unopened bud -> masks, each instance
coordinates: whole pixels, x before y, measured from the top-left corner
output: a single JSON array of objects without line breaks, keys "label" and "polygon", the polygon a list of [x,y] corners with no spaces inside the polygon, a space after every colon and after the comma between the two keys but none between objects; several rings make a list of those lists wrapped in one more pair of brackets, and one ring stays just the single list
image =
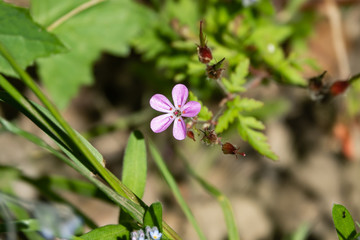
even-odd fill
[{"label": "unopened bud", "polygon": [[236,158],[238,154],[239,155],[245,156],[247,155],[243,152],[239,152],[239,148],[237,148],[232,144],[228,142],[227,142],[222,145],[222,150],[224,154],[229,154],[236,155]]},{"label": "unopened bud", "polygon": [[202,131],[204,135],[202,139],[201,140],[205,143],[209,145],[218,144],[220,143],[220,139],[216,134],[214,130],[204,129],[206,130]]},{"label": "unopened bud", "polygon": [[212,65],[208,65],[206,69],[207,75],[210,79],[214,79],[215,80],[220,79],[224,70],[225,69],[221,67],[223,62],[225,59],[224,57],[223,59],[216,63]]},{"label": "unopened bud", "polygon": [[200,34],[199,32],[200,45],[198,45],[197,49],[199,61],[202,63],[207,64],[212,60],[212,53],[209,47],[207,46],[206,42],[206,38],[204,34],[203,33],[202,27],[203,21],[200,21]]},{"label": "unopened bud", "polygon": [[196,141],[194,135],[193,131],[189,130],[188,132],[187,130],[187,137],[188,137],[194,141]]},{"label": "unopened bud", "polygon": [[350,85],[350,82],[348,81],[337,81],[331,85],[330,89],[330,93],[332,96],[336,96],[343,93]]},{"label": "unopened bud", "polygon": [[212,54],[210,48],[205,45],[204,47],[198,46],[197,48],[198,54],[198,58],[200,62],[204,64],[208,64],[212,59]]}]

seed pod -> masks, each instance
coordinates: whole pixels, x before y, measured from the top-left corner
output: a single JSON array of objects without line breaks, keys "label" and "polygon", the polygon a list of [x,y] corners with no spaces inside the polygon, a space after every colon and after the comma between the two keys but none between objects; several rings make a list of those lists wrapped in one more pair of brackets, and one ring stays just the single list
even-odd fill
[{"label": "seed pod", "polygon": [[224,57],[223,59],[216,63],[212,65],[208,65],[206,69],[207,76],[211,79],[218,80],[216,79],[220,79],[224,70],[224,68],[221,68],[222,64],[225,59]]},{"label": "seed pod", "polygon": [[194,141],[196,141],[194,135],[193,131],[189,130],[188,132],[187,130],[187,137],[188,137]]},{"label": "seed pod", "polygon": [[212,59],[212,53],[210,49],[207,45],[206,42],[206,38],[204,34],[203,33],[202,27],[203,21],[200,21],[200,34],[199,32],[200,45],[198,45],[197,49],[199,61],[204,64],[208,64]]},{"label": "seed pod", "polygon": [[242,155],[244,157],[247,155],[243,152],[239,152],[239,148],[236,148],[235,146],[228,142],[227,142],[222,145],[222,150],[224,154],[231,154],[236,156],[236,159],[238,155]]},{"label": "seed pod", "polygon": [[336,81],[336,82],[332,84],[330,88],[330,92],[331,96],[336,96],[345,92],[346,89],[350,86],[350,82],[348,81]]},{"label": "seed pod", "polygon": [[204,135],[202,139],[200,140],[202,141],[208,145],[218,144],[220,143],[220,139],[216,134],[214,130],[204,129],[206,130],[202,131]]}]

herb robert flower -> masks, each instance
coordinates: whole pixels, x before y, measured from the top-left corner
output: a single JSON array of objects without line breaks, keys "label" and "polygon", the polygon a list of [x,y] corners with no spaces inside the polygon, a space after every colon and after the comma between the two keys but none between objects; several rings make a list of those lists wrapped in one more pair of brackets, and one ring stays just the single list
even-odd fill
[{"label": "herb robert flower", "polygon": [[150,126],[153,132],[159,133],[165,130],[174,122],[173,131],[173,135],[175,139],[180,140],[184,140],[186,136],[186,126],[183,117],[194,117],[200,112],[201,106],[199,102],[193,101],[186,102],[188,97],[188,90],[186,86],[182,84],[176,84],[172,90],[172,97],[174,105],[162,94],[156,94],[150,98],[150,106],[157,111],[165,113],[152,119]]}]

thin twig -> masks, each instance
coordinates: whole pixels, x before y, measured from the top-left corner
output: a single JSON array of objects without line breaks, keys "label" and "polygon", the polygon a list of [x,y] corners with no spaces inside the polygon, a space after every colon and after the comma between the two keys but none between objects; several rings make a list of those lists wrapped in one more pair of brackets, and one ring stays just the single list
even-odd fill
[{"label": "thin twig", "polygon": [[340,78],[347,78],[350,74],[350,67],[348,55],[345,44],[344,37],[342,29],[341,14],[334,0],[326,0],[325,5],[326,13],[329,19],[331,30],[332,38],[336,55],[337,62],[339,70]]},{"label": "thin twig", "polygon": [[72,10],[63,16],[52,23],[52,24],[47,27],[47,31],[51,31],[53,30],[66,21],[77,14],[97,4],[106,1],[104,0],[90,0],[90,1],[83,4]]}]

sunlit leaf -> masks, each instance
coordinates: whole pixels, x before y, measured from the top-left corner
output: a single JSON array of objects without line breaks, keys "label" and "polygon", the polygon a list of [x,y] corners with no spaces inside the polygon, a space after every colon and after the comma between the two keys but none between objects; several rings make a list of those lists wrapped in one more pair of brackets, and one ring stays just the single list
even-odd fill
[{"label": "sunlit leaf", "polygon": [[147,160],[146,147],[144,137],[140,131],[133,131],[129,137],[127,145],[125,152],[123,163],[122,180],[125,185],[130,189],[140,198],[143,196],[145,188],[146,182]]},{"label": "sunlit leaf", "polygon": [[130,237],[130,232],[124,226],[120,225],[105,225],[107,226],[100,227],[89,232],[79,237],[84,240],[92,240],[96,239],[109,240],[128,239],[129,235]]},{"label": "sunlit leaf", "polygon": [[[34,60],[40,57],[46,57],[56,53],[64,52],[66,50],[62,43],[52,34],[48,33],[44,28],[33,22],[26,9],[15,7],[0,1],[0,43],[5,48],[6,48],[19,64],[21,68],[25,69],[29,65],[33,64]],[[13,69],[4,57],[0,53],[0,71],[11,76],[17,76]]]},{"label": "sunlit leaf", "polygon": [[147,226],[154,227],[152,226],[157,226],[160,232],[162,232],[162,206],[160,202],[156,202],[156,203],[151,204],[149,208],[146,211],[144,215],[144,225]]},{"label": "sunlit leaf", "polygon": [[81,85],[90,85],[93,81],[92,66],[95,60],[100,56],[101,52],[106,51],[119,56],[128,56],[130,49],[130,42],[135,38],[143,31],[148,28],[152,21],[152,12],[147,8],[133,1],[125,0],[117,0],[99,1],[94,5],[74,15],[55,27],[52,27],[54,23],[58,22],[60,18],[66,16],[69,12],[79,8],[81,4],[86,1],[80,1],[64,0],[60,1],[38,0],[32,0],[31,11],[35,19],[44,24],[64,42],[69,49],[68,53],[55,56],[45,59],[38,60],[40,77],[56,103],[59,107],[64,107],[72,97],[74,97]]},{"label": "sunlit leaf", "polygon": [[333,220],[335,225],[336,230],[339,240],[353,240],[356,234],[356,230],[354,222],[352,217],[348,210],[343,206],[339,204],[334,204],[332,211]]}]

